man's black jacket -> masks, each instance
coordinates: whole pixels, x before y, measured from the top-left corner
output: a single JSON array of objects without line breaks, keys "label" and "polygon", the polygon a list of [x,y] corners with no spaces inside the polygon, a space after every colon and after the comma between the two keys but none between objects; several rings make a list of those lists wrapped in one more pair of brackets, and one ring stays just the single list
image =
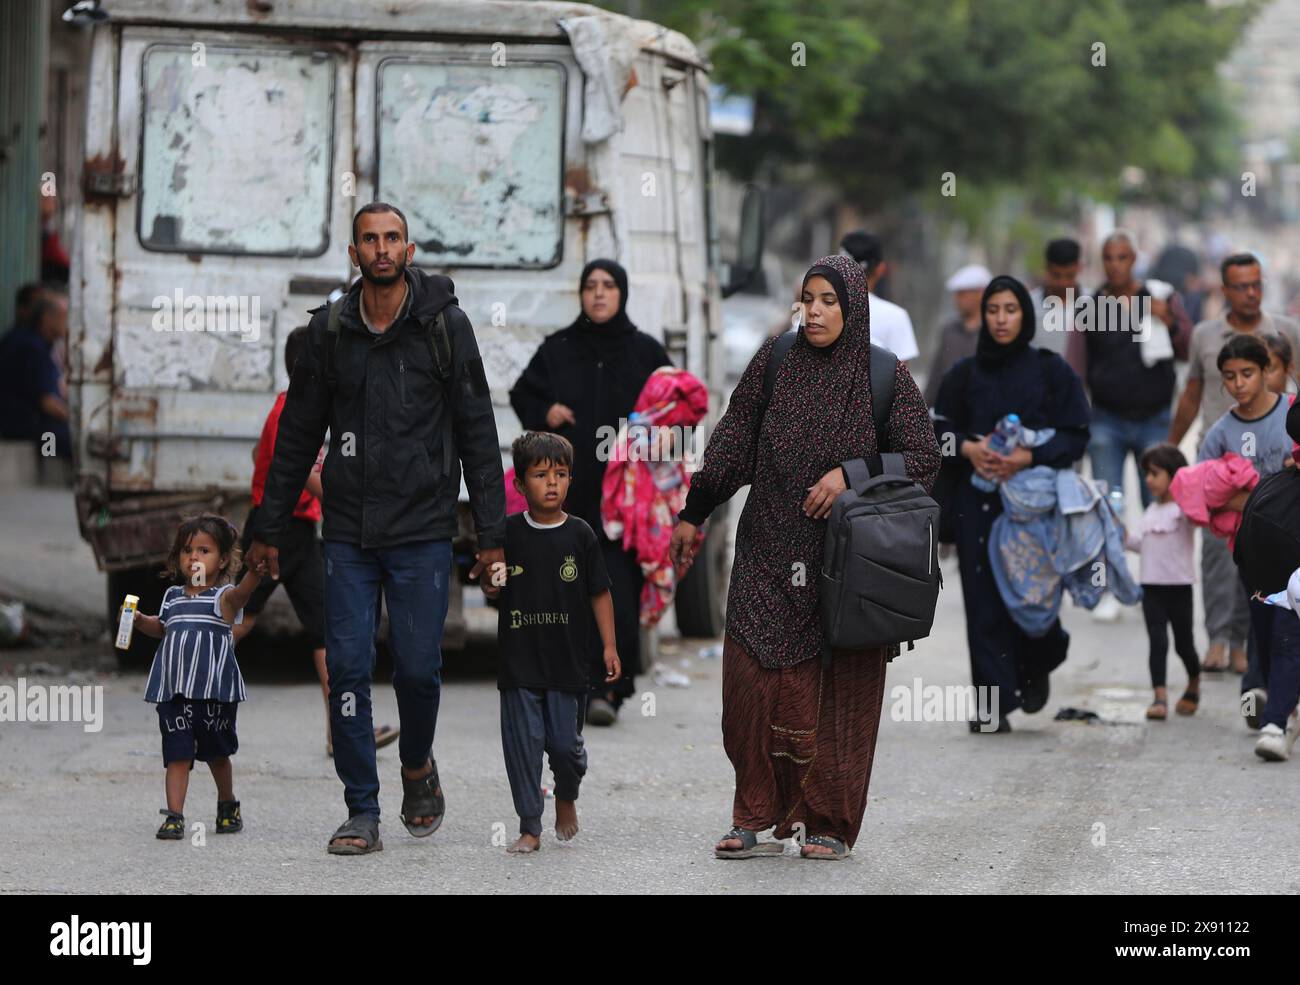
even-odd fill
[{"label": "man's black jacket", "polygon": [[[337,340],[327,331],[328,304],[312,310],[307,345],[295,364],[280,422],[256,531],[258,539],[277,547],[329,428],[330,445],[322,472],[325,538],[375,548],[454,537],[458,530],[457,513],[462,462],[480,549],[504,546],[505,493],[498,437],[484,369],[470,321],[457,304],[451,279],[407,268],[410,301],[405,314],[380,335],[371,334],[360,318],[360,280],[350,290],[341,312]],[[435,368],[428,328],[437,312],[443,309],[453,364],[447,394]],[[444,469],[444,435],[454,436],[449,470]]]}]

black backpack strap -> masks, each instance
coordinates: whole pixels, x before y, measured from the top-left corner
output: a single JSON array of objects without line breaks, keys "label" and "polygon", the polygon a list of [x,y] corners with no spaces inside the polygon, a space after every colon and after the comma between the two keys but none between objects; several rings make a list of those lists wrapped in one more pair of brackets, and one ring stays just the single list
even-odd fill
[{"label": "black backpack strap", "polygon": [[433,317],[424,319],[422,325],[436,375],[443,387],[445,410],[443,417],[443,476],[451,475],[454,443],[454,396],[452,392],[453,360],[446,320],[445,309],[440,309]]},{"label": "black backpack strap", "polygon": [[342,308],[348,295],[345,293],[329,304],[326,327],[326,337],[324,350],[325,366],[325,378],[328,386],[332,389],[337,385],[336,365],[337,359],[337,349],[341,339],[340,321]]},{"label": "black backpack strap", "polygon": [[423,325],[436,374],[441,382],[448,385],[452,377],[452,356],[448,330],[446,323],[445,308],[438,311],[433,318],[424,320]]},{"label": "black backpack strap", "polygon": [[872,412],[877,441],[878,451],[883,455],[887,452],[889,445],[889,424],[894,396],[897,358],[891,351],[872,343],[870,349],[870,382],[872,397]]},{"label": "black backpack strap", "polygon": [[771,400],[775,382],[781,362],[798,339],[798,329],[789,329],[778,338],[770,353],[765,369],[759,417],[761,421]]}]

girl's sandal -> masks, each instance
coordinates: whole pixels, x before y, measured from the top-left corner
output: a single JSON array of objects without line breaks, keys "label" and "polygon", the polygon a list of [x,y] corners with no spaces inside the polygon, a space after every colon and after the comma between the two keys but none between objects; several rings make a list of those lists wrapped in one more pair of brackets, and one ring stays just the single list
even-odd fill
[{"label": "girl's sandal", "polygon": [[1179,715],[1188,716],[1195,714],[1199,703],[1199,692],[1185,691],[1176,704],[1176,711]]},{"label": "girl's sandal", "polygon": [[815,835],[805,838],[805,847],[809,845],[823,847],[831,849],[830,853],[801,853],[801,857],[805,859],[839,861],[847,857],[848,850],[844,842],[831,836]]},{"label": "girl's sandal", "polygon": [[[755,857],[776,856],[784,853],[784,846],[780,841],[759,842],[755,831],[734,827],[720,839],[714,850],[715,857],[721,859],[746,859]],[[741,841],[742,847],[738,849],[727,849],[719,847],[721,843],[730,840]]]},{"label": "girl's sandal", "polygon": [[219,834],[226,833],[236,833],[242,830],[242,820],[240,812],[240,802],[236,800],[230,801],[218,801],[215,833]]},{"label": "girl's sandal", "polygon": [[162,840],[182,840],[184,836],[184,815],[167,809],[162,809],[158,812],[166,817],[156,834],[156,838]]},{"label": "girl's sandal", "polygon": [[1146,719],[1158,721],[1163,721],[1167,719],[1167,702],[1163,701],[1154,701],[1146,711]]}]

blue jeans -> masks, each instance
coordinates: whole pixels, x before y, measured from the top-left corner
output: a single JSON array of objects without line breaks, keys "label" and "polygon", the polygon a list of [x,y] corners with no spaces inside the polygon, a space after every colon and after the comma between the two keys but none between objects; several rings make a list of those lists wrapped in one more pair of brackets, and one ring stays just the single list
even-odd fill
[{"label": "blue jeans", "polygon": [[1253,628],[1259,651],[1259,659],[1255,669],[1265,677],[1258,686],[1265,686],[1269,697],[1260,716],[1260,725],[1274,724],[1285,730],[1290,713],[1296,706],[1300,690],[1300,618],[1292,610],[1252,600],[1250,604]]},{"label": "blue jeans", "polygon": [[[1167,440],[1172,414],[1166,409],[1148,418],[1140,420],[1127,420],[1094,406],[1090,426],[1090,440],[1088,448],[1094,479],[1105,480],[1111,489],[1123,489],[1124,465],[1130,451],[1139,462],[1142,452],[1150,445]],[[1139,469],[1139,490],[1144,508],[1150,504],[1151,497]]]},{"label": "blue jeans", "polygon": [[441,687],[441,639],[449,602],[451,543],[446,540],[406,544],[391,548],[365,549],[353,543],[325,541],[325,637],[330,693],[330,712],[336,772],[344,785],[349,814],[380,814],[371,697],[380,594],[387,600],[394,679],[401,731],[398,755],[403,766],[417,770],[431,758]]}]

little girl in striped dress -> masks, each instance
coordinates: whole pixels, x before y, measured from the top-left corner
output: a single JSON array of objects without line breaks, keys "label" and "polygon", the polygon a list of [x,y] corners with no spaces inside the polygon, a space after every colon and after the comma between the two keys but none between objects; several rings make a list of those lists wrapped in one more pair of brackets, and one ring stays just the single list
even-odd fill
[{"label": "little girl in striped dress", "polygon": [[231,756],[239,749],[235,725],[238,702],[246,700],[245,685],[236,660],[231,626],[242,619],[242,609],[260,581],[261,572],[249,569],[237,586],[232,583],[232,572],[238,563],[237,530],[221,516],[205,514],[182,521],[167,561],[167,574],[185,581],[166,590],[158,616],[136,615],[135,626],[144,634],[161,639],[149,673],[144,700],[157,704],[166,777],[167,808],[160,811],[166,817],[156,836],[160,839],[177,840],[184,838],[184,805],[194,759],[207,762],[219,792],[215,833],[233,833],[242,830],[239,802],[234,798]]}]

